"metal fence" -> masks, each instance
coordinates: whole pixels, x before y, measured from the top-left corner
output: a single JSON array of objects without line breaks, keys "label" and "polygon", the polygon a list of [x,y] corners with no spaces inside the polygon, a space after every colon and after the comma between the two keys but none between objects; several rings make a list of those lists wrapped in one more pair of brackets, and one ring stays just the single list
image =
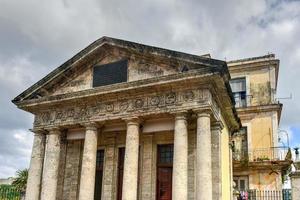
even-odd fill
[{"label": "metal fence", "polygon": [[1,187],[0,188],[0,200],[21,200],[21,192],[12,187],[7,186],[3,186]]},{"label": "metal fence", "polygon": [[241,191],[240,190],[239,195],[237,198],[237,200],[292,200],[291,195],[291,190],[289,189],[284,189],[282,190],[253,190]]},{"label": "metal fence", "polygon": [[243,108],[251,105],[251,103],[252,95],[241,95],[237,94],[234,96],[235,102],[235,107],[238,108]]},{"label": "metal fence", "polygon": [[233,159],[236,161],[243,161],[245,160],[253,162],[266,161],[283,161],[288,159],[287,156],[290,150],[286,147],[272,147],[268,148],[258,148],[250,150],[240,150],[238,149],[234,150],[233,155]]}]

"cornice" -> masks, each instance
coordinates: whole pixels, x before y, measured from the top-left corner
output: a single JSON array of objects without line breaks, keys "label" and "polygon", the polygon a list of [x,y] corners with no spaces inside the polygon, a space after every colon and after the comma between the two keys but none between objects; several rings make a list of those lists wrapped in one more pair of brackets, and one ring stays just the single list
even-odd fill
[{"label": "cornice", "polygon": [[280,120],[282,108],[283,105],[280,103],[276,103],[274,104],[261,105],[255,106],[250,106],[242,108],[237,108],[238,115],[241,117],[246,116],[250,114],[261,113],[275,111],[278,113],[278,123]]},{"label": "cornice", "polygon": [[146,45],[114,38],[104,36],[91,44],[68,60],[39,81],[23,92],[11,101],[15,104],[26,99],[45,86],[49,84],[65,74],[65,72],[70,71],[75,67],[85,62],[90,59],[91,55],[107,46],[115,48],[125,49],[129,51],[133,54],[140,54],[149,55],[162,58],[169,59],[180,62],[182,61],[201,65],[211,67],[219,67],[226,68],[227,73],[228,71],[225,61],[218,60],[190,54],[162,48]]},{"label": "cornice", "polygon": [[30,111],[29,107],[39,106],[47,104],[63,103],[63,102],[72,100],[77,99],[82,99],[92,97],[109,95],[121,93],[126,93],[132,91],[136,93],[140,90],[140,94],[146,89],[153,88],[157,91],[157,87],[164,88],[177,87],[181,87],[185,85],[190,87],[194,85],[206,83],[215,78],[220,78],[220,74],[211,70],[212,69],[204,68],[204,69],[192,71],[193,72],[174,74],[135,81],[128,82],[99,87],[94,88],[81,91],[73,92],[62,94],[50,96],[42,97],[38,99],[25,100],[19,103],[17,103],[18,107],[27,111]]},{"label": "cornice", "polygon": [[251,170],[284,170],[291,166],[292,161],[286,160],[282,160],[284,161],[267,161],[255,162],[251,162],[247,163],[247,164],[236,161],[233,162],[233,166],[234,172],[244,171]]},{"label": "cornice", "polygon": [[275,71],[276,87],[277,89],[278,77],[280,60],[275,58],[275,56],[267,56],[265,57],[258,57],[258,59],[248,59],[243,60],[231,61],[227,62],[227,64],[229,71],[232,75],[232,73],[246,72],[255,71],[263,69],[268,69],[271,67],[275,67]]}]

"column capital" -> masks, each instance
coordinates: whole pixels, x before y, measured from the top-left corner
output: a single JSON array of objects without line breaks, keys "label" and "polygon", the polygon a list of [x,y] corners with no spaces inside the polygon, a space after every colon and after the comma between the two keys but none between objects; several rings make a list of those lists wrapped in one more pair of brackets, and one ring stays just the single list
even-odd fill
[{"label": "column capital", "polygon": [[97,123],[93,122],[89,122],[81,124],[81,125],[85,127],[85,130],[97,130],[99,126]]},{"label": "column capital", "polygon": [[140,125],[141,124],[143,120],[139,117],[131,117],[127,118],[122,119],[126,122],[127,126],[130,125]]},{"label": "column capital", "polygon": [[212,122],[211,129],[213,130],[217,130],[221,131],[224,127],[224,125],[222,121],[217,121],[213,123]]},{"label": "column capital", "polygon": [[45,129],[46,130],[48,135],[53,134],[60,134],[61,133],[61,129],[58,127],[53,127]]},{"label": "column capital", "polygon": [[208,109],[194,109],[193,111],[197,116],[198,117],[211,117],[212,111]]},{"label": "column capital", "polygon": [[184,110],[185,111],[179,111],[171,112],[171,114],[175,116],[175,120],[181,120],[179,119],[186,120],[187,120],[188,111]]},{"label": "column capital", "polygon": [[100,128],[104,125],[104,121],[102,122],[90,122],[82,123],[81,125],[85,127],[86,130],[96,130]]},{"label": "column capital", "polygon": [[29,129],[29,131],[33,132],[35,136],[36,135],[39,136],[44,135],[48,132],[47,131],[43,129],[39,128],[41,129],[34,128],[33,129]]}]

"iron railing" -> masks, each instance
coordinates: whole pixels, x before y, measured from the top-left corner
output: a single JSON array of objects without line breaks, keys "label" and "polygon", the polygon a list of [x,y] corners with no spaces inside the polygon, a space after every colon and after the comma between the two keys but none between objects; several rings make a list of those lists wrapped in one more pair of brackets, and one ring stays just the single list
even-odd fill
[{"label": "iron railing", "polygon": [[246,95],[242,95],[236,94],[234,95],[235,103],[235,107],[238,108],[243,108],[251,106],[266,105],[270,104],[274,104],[279,103],[278,101],[274,100],[271,99],[271,96],[260,96]]},{"label": "iron railing", "polygon": [[288,147],[271,147],[269,148],[259,148],[250,150],[244,149],[235,149],[233,153],[233,159],[236,161],[248,161],[252,162],[271,161],[280,161],[289,160],[290,150]]},{"label": "iron railing", "polygon": [[239,200],[292,200],[291,193],[291,189],[285,189],[281,190],[255,190],[239,191],[236,199]]},{"label": "iron railing", "polygon": [[235,102],[235,107],[238,108],[243,108],[248,106],[252,104],[251,103],[252,95],[236,95],[234,96]]}]

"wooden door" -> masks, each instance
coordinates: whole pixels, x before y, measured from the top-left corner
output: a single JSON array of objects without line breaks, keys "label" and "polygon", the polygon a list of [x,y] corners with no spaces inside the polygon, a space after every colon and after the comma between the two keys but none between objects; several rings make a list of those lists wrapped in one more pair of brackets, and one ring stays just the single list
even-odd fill
[{"label": "wooden door", "polygon": [[172,178],[173,158],[173,145],[160,145],[158,146],[157,159],[157,182],[156,199],[159,200],[171,200],[172,198]]},{"label": "wooden door", "polygon": [[103,172],[104,154],[104,150],[99,150],[97,151],[96,166],[96,170],[95,185],[94,200],[101,200],[102,188]]},{"label": "wooden door", "polygon": [[121,148],[119,148],[118,161],[118,181],[117,196],[117,200],[122,200],[122,192],[123,182],[124,166],[125,150],[125,148],[123,147]]},{"label": "wooden door", "polygon": [[157,199],[160,200],[171,200],[172,198],[172,168],[171,168],[161,167],[163,168],[158,168],[158,172],[157,189]]}]

